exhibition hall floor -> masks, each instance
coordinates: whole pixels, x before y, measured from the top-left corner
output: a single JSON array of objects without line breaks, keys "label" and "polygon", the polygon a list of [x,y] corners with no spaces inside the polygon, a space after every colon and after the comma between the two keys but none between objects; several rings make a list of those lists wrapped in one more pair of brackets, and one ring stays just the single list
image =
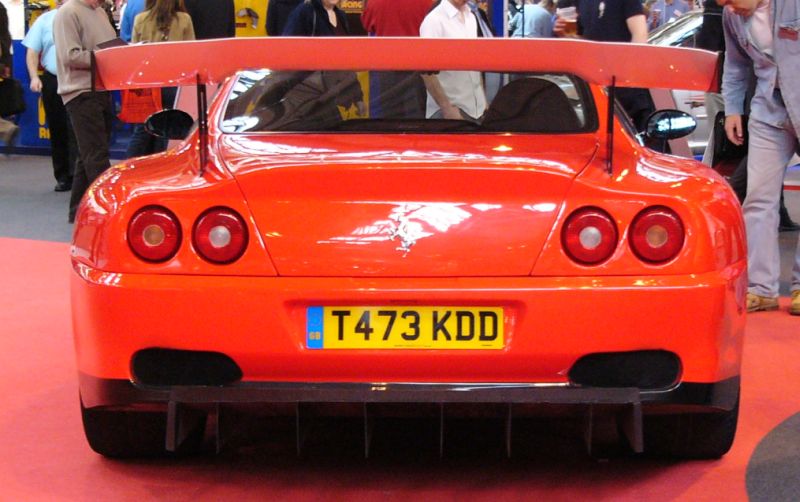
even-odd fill
[{"label": "exhibition hall floor", "polygon": [[[14,156],[0,158],[0,394],[5,399],[0,411],[0,436],[4,450],[0,458],[0,500],[187,500],[488,500],[726,500],[791,501],[800,495],[800,318],[787,315],[788,298],[782,297],[780,311],[749,315],[747,324],[739,430],[731,452],[717,461],[667,462],[621,455],[599,458],[588,457],[578,438],[564,433],[564,427],[547,425],[526,451],[506,460],[501,446],[479,437],[456,444],[439,460],[435,445],[422,444],[405,431],[385,431],[371,458],[364,460],[362,439],[346,425],[314,443],[299,460],[294,454],[293,438],[280,442],[260,440],[222,453],[174,460],[112,461],[91,452],[82,433],[73,353],[69,300],[69,227],[66,223],[67,194],[52,192],[53,182],[46,158]],[[800,221],[800,191],[787,192],[787,203],[794,218]],[[798,232],[782,234],[782,258],[786,265]],[[784,267],[782,293],[788,293],[788,267]],[[800,179],[800,172],[791,172],[792,179]]]}]

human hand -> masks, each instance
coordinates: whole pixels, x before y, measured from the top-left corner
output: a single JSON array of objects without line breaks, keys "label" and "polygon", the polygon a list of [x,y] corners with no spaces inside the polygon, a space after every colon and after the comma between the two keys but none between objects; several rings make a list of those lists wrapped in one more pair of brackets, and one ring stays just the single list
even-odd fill
[{"label": "human hand", "polygon": [[31,91],[36,93],[40,93],[42,88],[42,84],[41,81],[38,76],[36,76],[32,78],[29,86]]},{"label": "human hand", "polygon": [[556,20],[553,29],[553,34],[558,37],[575,38],[579,38],[577,31],[578,12],[574,6],[570,6],[556,9]]},{"label": "human hand", "polygon": [[728,139],[735,145],[740,146],[744,143],[744,134],[741,115],[729,115],[725,117],[724,128]]},{"label": "human hand", "polygon": [[561,17],[557,17],[553,26],[553,35],[556,37],[566,37],[566,27],[567,23],[565,19]]},{"label": "human hand", "polygon": [[451,104],[450,104],[442,109],[444,119],[460,120],[463,118],[461,112],[459,108]]}]

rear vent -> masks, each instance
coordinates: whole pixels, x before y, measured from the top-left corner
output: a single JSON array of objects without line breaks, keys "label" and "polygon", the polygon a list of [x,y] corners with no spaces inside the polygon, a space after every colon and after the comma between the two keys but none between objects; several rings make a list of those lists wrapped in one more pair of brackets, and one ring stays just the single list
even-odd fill
[{"label": "rear vent", "polygon": [[142,350],[134,354],[132,361],[132,368],[134,380],[140,384],[152,386],[178,386],[189,385],[220,386],[230,384],[240,380],[243,375],[241,370],[231,358],[221,353],[213,352],[151,348]]},{"label": "rear vent", "polygon": [[573,366],[569,372],[569,378],[572,383],[585,386],[609,388],[626,387],[634,387],[642,389],[660,389],[670,387],[678,381],[681,368],[680,361],[676,354],[661,350],[641,351],[591,354],[580,358]]}]

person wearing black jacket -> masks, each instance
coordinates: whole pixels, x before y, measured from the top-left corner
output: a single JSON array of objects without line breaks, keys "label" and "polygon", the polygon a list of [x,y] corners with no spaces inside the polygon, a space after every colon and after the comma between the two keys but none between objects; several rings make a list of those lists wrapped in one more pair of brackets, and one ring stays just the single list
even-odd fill
[{"label": "person wearing black jacket", "polygon": [[305,0],[295,8],[290,15],[283,32],[283,36],[346,36],[350,34],[345,13],[337,7],[339,0]]},{"label": "person wearing black jacket", "polygon": [[187,12],[191,17],[196,40],[222,38],[231,38],[235,36],[235,9],[233,0],[185,0],[184,4]]},{"label": "person wearing black jacket", "polygon": [[278,36],[282,35],[291,12],[304,0],[269,0],[265,25],[266,31],[269,36]]}]

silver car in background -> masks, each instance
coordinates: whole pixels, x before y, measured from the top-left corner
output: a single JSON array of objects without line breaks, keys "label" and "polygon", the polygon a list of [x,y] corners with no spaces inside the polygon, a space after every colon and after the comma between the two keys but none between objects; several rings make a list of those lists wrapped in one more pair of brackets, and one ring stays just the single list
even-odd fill
[{"label": "silver car in background", "polygon": [[[670,92],[673,103],[664,103],[663,99],[667,99],[671,96],[664,96],[654,91],[653,98],[656,103],[656,108],[676,108],[692,115],[697,120],[697,126],[694,132],[688,136],[688,146],[693,156],[702,156],[706,146],[711,128],[711,122],[708,118],[704,102],[704,94],[696,91],[678,90],[673,90]],[[682,15],[674,21],[661,26],[650,33],[648,39],[649,44],[676,47],[695,48],[697,36],[703,24],[703,10],[695,10]]]}]

